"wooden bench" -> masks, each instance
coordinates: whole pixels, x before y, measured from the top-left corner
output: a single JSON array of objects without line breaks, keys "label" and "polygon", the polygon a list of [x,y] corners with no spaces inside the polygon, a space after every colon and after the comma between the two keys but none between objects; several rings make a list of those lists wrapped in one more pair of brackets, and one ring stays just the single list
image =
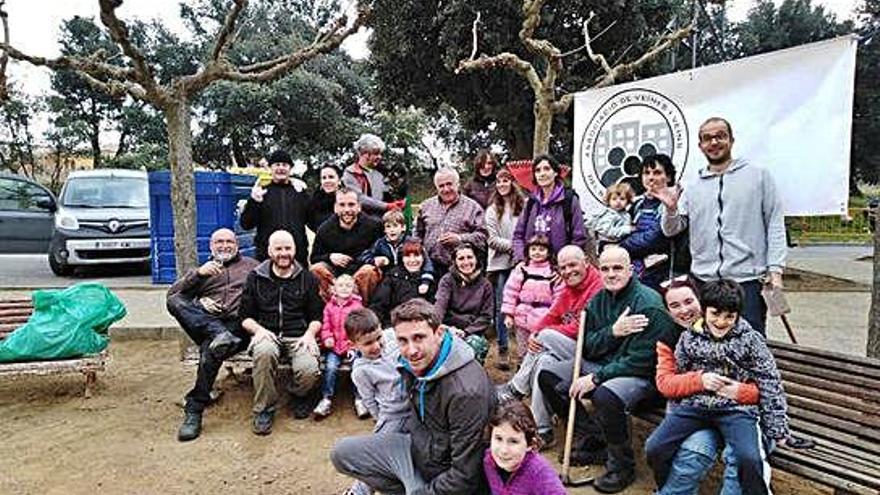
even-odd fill
[{"label": "wooden bench", "polygon": [[[0,363],[0,376],[43,375],[48,375],[70,373],[82,373],[85,379],[84,398],[90,398],[96,381],[97,371],[104,371],[108,356],[106,350],[100,353],[77,358],[9,363]],[[34,311],[31,299],[9,299],[0,301],[0,342],[16,329],[26,323]]]},{"label": "wooden bench", "polygon": [[[784,447],[777,448],[770,458],[771,465],[778,469],[832,487],[836,493],[874,495],[880,494],[880,360],[850,355],[775,341],[768,342],[780,369],[787,398],[789,419],[793,435],[814,440],[815,447],[801,450]],[[656,424],[663,418],[662,409],[636,414],[641,418]]]}]

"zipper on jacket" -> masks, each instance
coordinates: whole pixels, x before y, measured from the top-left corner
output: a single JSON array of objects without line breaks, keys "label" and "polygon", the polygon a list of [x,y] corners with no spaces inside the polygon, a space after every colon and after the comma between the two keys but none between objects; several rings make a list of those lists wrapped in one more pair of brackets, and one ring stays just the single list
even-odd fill
[{"label": "zipper on jacket", "polygon": [[278,334],[281,335],[283,328],[283,306],[282,302],[284,286],[281,284],[278,291],[278,311],[279,321],[278,330]]},{"label": "zipper on jacket", "polygon": [[722,233],[723,223],[722,219],[723,213],[723,200],[722,196],[723,190],[723,172],[719,177],[719,185],[717,198],[719,210],[717,220],[718,229],[717,232],[717,236],[719,244],[718,253],[719,259],[719,263],[716,274],[718,279],[722,278],[721,270],[724,261],[723,250],[723,240]]}]

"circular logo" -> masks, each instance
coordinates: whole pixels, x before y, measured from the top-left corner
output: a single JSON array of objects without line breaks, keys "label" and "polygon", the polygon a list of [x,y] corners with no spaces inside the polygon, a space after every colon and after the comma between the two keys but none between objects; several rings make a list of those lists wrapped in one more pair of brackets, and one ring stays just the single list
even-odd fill
[{"label": "circular logo", "polygon": [[622,91],[608,98],[592,115],[582,137],[579,151],[581,175],[588,189],[597,200],[602,202],[607,187],[622,182],[628,183],[638,194],[644,191],[639,176],[642,161],[647,157],[661,153],[669,156],[676,167],[677,180],[683,175],[689,148],[687,124],[683,113],[677,104],[664,95],[650,89],[636,88]]},{"label": "circular logo", "polygon": [[108,222],[107,226],[108,230],[112,233],[116,233],[119,229],[121,225],[119,221],[115,219],[113,219]]}]

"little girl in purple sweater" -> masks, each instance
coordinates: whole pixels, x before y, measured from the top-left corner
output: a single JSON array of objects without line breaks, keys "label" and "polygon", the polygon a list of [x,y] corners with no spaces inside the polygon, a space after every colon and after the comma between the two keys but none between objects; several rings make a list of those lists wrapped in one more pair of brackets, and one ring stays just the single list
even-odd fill
[{"label": "little girl in purple sweater", "polygon": [[538,451],[540,444],[536,423],[530,410],[521,401],[510,401],[500,405],[490,421],[490,446],[486,451],[484,457],[484,470],[492,495],[565,495],[566,492],[555,471],[549,463]]}]

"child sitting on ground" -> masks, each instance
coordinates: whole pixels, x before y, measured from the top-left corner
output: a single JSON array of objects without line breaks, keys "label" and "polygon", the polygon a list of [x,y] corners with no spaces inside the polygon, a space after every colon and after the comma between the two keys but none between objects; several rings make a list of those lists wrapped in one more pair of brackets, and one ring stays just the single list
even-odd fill
[{"label": "child sitting on ground", "polygon": [[[736,459],[742,492],[750,494],[770,494],[770,472],[766,459],[773,440],[778,444],[789,437],[785,398],[775,361],[764,340],[741,316],[744,294],[740,285],[731,280],[721,280],[706,283],[702,290],[703,318],[682,334],[675,348],[676,373],[700,372],[701,391],[671,402],[664,420],[646,442],[647,457],[659,487],[663,486],[669,473],[672,460],[678,448],[687,437],[698,430],[711,427],[717,430],[731,448]],[[736,398],[720,391],[733,381],[758,383],[759,405],[738,404]]]},{"label": "child sitting on ground", "polygon": [[[366,308],[360,308],[350,312],[345,320],[345,329],[347,337],[358,354],[352,365],[351,377],[357,392],[370,415],[376,422],[373,433],[402,431],[410,410],[406,392],[401,383],[401,378],[396,366],[398,353],[393,330],[382,331],[379,319],[374,312]],[[373,491],[363,482],[357,481],[346,491],[344,495],[370,495]]]},{"label": "child sitting on ground", "polygon": [[517,344],[517,351],[521,361],[527,350],[526,343],[531,333],[538,331],[537,324],[547,313],[554,299],[562,289],[562,284],[555,283],[556,272],[550,260],[550,242],[547,236],[539,234],[528,240],[526,251],[528,262],[512,270],[504,288],[501,311],[508,329],[515,329]]},{"label": "child sitting on ground", "polygon": [[627,183],[618,183],[607,188],[604,197],[606,208],[588,221],[588,225],[596,234],[600,243],[600,250],[607,244],[614,244],[619,242],[633,231],[632,219],[628,211],[634,199],[634,191]]},{"label": "child sitting on ground", "polygon": [[564,495],[566,492],[555,471],[546,459],[538,453],[540,442],[535,421],[528,407],[519,401],[510,401],[499,406],[490,421],[490,447],[486,450],[483,463],[485,475],[493,495],[515,494],[520,495]]},{"label": "child sitting on ground", "polygon": [[[320,334],[320,340],[325,352],[324,371],[322,377],[322,398],[313,411],[316,420],[322,419],[331,413],[332,405],[332,400],[335,395],[338,369],[343,362],[350,359],[349,355],[351,347],[351,343],[347,337],[344,326],[345,319],[351,311],[362,307],[361,297],[354,293],[355,286],[353,277],[344,273],[335,279],[332,288],[332,295],[324,307],[323,318]],[[355,398],[355,408],[359,417],[368,414],[360,399]]]}]

